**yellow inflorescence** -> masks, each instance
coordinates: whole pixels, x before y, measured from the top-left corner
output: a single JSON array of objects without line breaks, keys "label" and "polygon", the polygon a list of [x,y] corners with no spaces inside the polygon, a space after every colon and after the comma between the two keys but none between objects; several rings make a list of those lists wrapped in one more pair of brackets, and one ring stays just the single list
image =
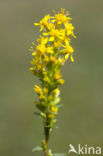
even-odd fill
[{"label": "yellow inflorescence", "polygon": [[61,11],[57,13],[54,10],[54,16],[47,15],[42,19],[41,19],[39,23],[34,23],[34,25],[36,25],[40,27],[41,36],[38,38],[36,43],[33,42],[31,48],[30,46],[30,51],[32,51],[33,58],[31,62],[32,66],[30,69],[32,73],[38,77],[40,79],[41,83],[41,87],[35,85],[34,91],[38,94],[39,98],[38,102],[36,102],[36,106],[38,107],[40,111],[44,113],[46,117],[50,119],[48,123],[51,128],[56,113],[58,112],[58,104],[60,100],[58,96],[60,92],[57,86],[64,83],[64,80],[60,77],[62,77],[61,72],[61,67],[64,65],[68,58],[73,62],[74,62],[74,60],[73,56],[74,50],[71,45],[71,40],[70,38],[71,36],[75,38],[74,32],[74,27],[71,22],[70,24],[71,17],[70,19],[68,11],[65,11],[65,9],[61,9]]}]

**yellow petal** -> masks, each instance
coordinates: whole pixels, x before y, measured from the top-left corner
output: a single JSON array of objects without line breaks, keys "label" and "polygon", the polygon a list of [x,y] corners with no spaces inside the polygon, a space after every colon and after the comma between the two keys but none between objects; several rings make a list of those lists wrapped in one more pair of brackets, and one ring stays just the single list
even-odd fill
[{"label": "yellow petal", "polygon": [[74,62],[74,59],[72,55],[70,57],[72,62]]},{"label": "yellow petal", "polygon": [[54,37],[50,37],[49,40],[50,41],[52,41],[50,42],[54,41]]},{"label": "yellow petal", "polygon": [[44,27],[42,25],[40,31],[41,32],[42,31]]},{"label": "yellow petal", "polygon": [[49,33],[44,32],[43,35],[45,36],[49,35]]},{"label": "yellow petal", "polygon": [[32,23],[36,26],[41,25],[38,23]]},{"label": "yellow petal", "polygon": [[65,39],[65,42],[66,46],[69,46],[69,43],[67,39]]},{"label": "yellow petal", "polygon": [[69,57],[69,54],[66,54],[65,57],[66,61]]}]

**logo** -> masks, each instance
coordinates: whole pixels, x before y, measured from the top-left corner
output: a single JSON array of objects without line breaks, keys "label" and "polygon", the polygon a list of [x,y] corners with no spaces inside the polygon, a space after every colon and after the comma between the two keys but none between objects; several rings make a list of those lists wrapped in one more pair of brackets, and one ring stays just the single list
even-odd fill
[{"label": "logo", "polygon": [[69,146],[69,149],[68,154],[72,153],[72,152],[76,154],[95,154],[99,155],[103,152],[102,151],[101,147],[97,146],[99,147],[90,147],[86,145],[82,146],[79,144],[78,145],[76,149],[71,143]]}]

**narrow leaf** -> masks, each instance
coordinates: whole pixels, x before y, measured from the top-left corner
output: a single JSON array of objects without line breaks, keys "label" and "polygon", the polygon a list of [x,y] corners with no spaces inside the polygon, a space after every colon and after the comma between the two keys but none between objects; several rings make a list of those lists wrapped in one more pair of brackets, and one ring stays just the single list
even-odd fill
[{"label": "narrow leaf", "polygon": [[32,152],[38,151],[42,151],[43,149],[43,148],[39,146],[37,147],[32,149]]},{"label": "narrow leaf", "polygon": [[66,153],[56,153],[54,154],[52,155],[54,156],[66,156]]},{"label": "narrow leaf", "polygon": [[58,108],[63,106],[63,104],[57,104],[57,106]]},{"label": "narrow leaf", "polygon": [[33,114],[37,116],[41,116],[41,114],[37,112],[33,112]]}]

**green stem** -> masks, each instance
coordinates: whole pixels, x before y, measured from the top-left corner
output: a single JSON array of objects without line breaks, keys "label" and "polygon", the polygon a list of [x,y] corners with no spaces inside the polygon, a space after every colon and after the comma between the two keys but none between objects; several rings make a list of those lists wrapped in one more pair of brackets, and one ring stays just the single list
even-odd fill
[{"label": "green stem", "polygon": [[46,120],[45,128],[44,126],[45,136],[45,141],[46,145],[45,154],[43,155],[48,156],[48,148],[49,136],[50,128],[47,126],[49,125],[48,122],[48,117]]}]

